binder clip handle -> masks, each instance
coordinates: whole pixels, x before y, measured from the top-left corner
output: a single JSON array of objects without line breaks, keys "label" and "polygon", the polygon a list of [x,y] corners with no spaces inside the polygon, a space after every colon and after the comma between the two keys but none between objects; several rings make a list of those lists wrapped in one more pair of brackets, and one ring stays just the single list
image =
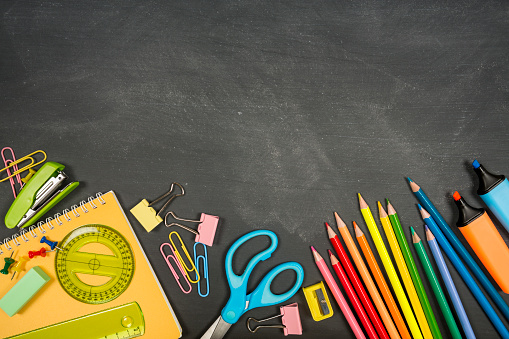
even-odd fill
[{"label": "binder clip handle", "polygon": [[259,325],[254,328],[254,329],[250,327],[250,322],[253,321],[257,323],[261,323],[267,321],[277,318],[281,317],[284,315],[280,314],[271,317],[259,320],[251,317],[248,318],[246,322],[247,328],[251,333],[255,333],[259,328],[279,328],[283,329],[287,328],[283,325]]},{"label": "binder clip handle", "polygon": [[[157,213],[156,215],[159,216],[163,211],[171,202],[171,201],[177,197],[185,195],[185,191],[182,185],[176,182],[173,182],[170,187],[170,190],[159,197],[147,205],[149,206],[149,207],[154,204],[169,196],[170,196],[163,206],[161,208]],[[175,186],[179,186],[181,193],[177,194],[170,195],[173,191]]]},{"label": "binder clip handle", "polygon": [[197,235],[199,234],[198,231],[186,226],[175,222],[171,223],[168,223],[168,216],[171,215],[174,219],[182,221],[193,222],[199,222],[199,221],[188,219],[181,218],[177,217],[173,211],[169,211],[165,216],[164,220],[165,226],[169,227],[173,226],[177,226],[182,228],[188,231]]}]

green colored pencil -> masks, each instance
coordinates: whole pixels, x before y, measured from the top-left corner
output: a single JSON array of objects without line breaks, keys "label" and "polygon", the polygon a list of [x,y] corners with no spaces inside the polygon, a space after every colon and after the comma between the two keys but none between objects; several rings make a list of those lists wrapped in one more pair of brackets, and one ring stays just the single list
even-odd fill
[{"label": "green colored pencil", "polygon": [[421,279],[411,253],[400,222],[397,213],[387,198],[388,216],[403,254],[404,259],[408,268],[410,275],[415,287],[424,312],[434,338],[442,338],[440,332],[439,328],[425,290]]},{"label": "green colored pencil", "polygon": [[461,334],[455,320],[436,275],[431,265],[431,263],[420,238],[415,232],[415,231],[411,226],[412,237],[413,243],[432,288],[440,307],[453,338],[458,339],[462,338]]}]

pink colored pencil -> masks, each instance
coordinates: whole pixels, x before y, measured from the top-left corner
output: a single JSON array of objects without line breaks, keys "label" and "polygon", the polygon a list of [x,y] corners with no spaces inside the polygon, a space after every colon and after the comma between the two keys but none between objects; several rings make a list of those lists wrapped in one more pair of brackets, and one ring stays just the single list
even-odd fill
[{"label": "pink colored pencil", "polygon": [[341,292],[331,273],[324,260],[318,252],[317,252],[312,245],[311,247],[314,258],[316,264],[323,277],[342,311],[346,318],[354,334],[357,339],[366,339],[366,338],[353,313]]}]

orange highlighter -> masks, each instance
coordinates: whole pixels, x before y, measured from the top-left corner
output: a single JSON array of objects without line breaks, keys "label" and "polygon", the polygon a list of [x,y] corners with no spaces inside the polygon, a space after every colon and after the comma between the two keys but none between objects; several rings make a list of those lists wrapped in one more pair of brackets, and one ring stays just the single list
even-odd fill
[{"label": "orange highlighter", "polygon": [[509,271],[506,266],[509,262],[509,249],[490,218],[484,209],[480,208],[475,208],[466,203],[466,202],[456,190],[453,196],[456,205],[459,211],[459,217],[456,224],[461,232],[483,264],[500,287],[504,293],[509,293]]}]

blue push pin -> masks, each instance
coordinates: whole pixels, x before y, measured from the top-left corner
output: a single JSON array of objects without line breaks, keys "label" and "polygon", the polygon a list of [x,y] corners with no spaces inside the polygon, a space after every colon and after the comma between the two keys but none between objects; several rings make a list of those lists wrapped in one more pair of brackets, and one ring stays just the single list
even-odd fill
[{"label": "blue push pin", "polygon": [[44,236],[43,236],[40,241],[40,243],[46,243],[49,247],[50,245],[51,250],[54,250],[55,247],[60,250],[62,249],[57,246],[58,242],[52,242]]}]

